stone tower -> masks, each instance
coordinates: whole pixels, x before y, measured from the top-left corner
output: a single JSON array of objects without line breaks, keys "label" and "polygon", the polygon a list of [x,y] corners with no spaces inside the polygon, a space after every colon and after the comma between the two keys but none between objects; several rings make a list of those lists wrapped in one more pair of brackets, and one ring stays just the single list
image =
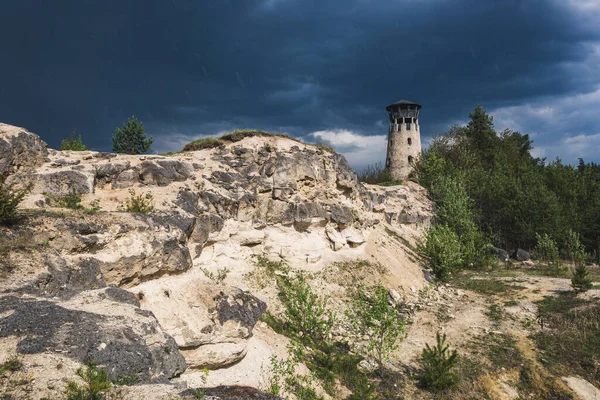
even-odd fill
[{"label": "stone tower", "polygon": [[386,107],[389,115],[390,125],[388,135],[388,140],[386,164],[386,168],[390,171],[392,179],[397,180],[401,180],[406,179],[413,168],[414,163],[421,156],[421,149],[420,130],[418,116],[422,105],[406,100],[401,100]]}]

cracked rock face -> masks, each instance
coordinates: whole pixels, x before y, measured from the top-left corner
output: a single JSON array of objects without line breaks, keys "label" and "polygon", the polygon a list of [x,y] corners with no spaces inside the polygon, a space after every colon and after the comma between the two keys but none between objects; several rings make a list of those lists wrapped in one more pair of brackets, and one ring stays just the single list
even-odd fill
[{"label": "cracked rock face", "polygon": [[147,285],[142,288],[143,293],[142,308],[152,311],[166,331],[172,335],[186,359],[187,365],[191,368],[204,368],[215,369],[225,367],[241,360],[246,354],[247,339],[251,337],[254,326],[266,309],[266,303],[239,289],[217,285],[201,281],[193,281],[179,284],[173,287]]},{"label": "cracked rock face", "polygon": [[4,316],[0,321],[0,337],[5,338],[13,336],[19,337],[17,351],[21,354],[33,354],[45,352],[58,352],[84,363],[93,361],[106,367],[110,379],[115,381],[124,376],[135,377],[141,382],[148,382],[162,377],[169,378],[179,375],[185,370],[185,360],[179,352],[175,341],[163,331],[155,317],[150,313],[140,309],[134,295],[124,290],[115,287],[85,292],[63,302],[46,299],[7,295],[0,297],[0,315]]}]

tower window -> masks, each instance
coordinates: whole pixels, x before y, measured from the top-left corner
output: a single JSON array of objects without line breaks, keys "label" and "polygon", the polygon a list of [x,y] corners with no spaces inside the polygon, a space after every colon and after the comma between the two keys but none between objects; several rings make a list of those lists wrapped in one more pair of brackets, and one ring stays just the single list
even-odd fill
[{"label": "tower window", "polygon": [[408,160],[409,164],[412,164],[413,162],[413,158],[412,156],[408,156]]},{"label": "tower window", "polygon": [[411,123],[409,122],[407,123],[406,124],[407,130],[410,130],[411,128]]},{"label": "tower window", "polygon": [[412,139],[410,138],[409,137],[407,141],[409,146],[412,145]]}]

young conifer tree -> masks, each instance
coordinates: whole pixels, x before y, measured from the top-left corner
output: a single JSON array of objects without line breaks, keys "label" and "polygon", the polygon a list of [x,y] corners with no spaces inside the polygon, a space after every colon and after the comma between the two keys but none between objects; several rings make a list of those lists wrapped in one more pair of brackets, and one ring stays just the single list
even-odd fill
[{"label": "young conifer tree", "polygon": [[150,148],[153,142],[153,137],[148,137],[145,133],[145,128],[142,122],[138,121],[135,117],[131,117],[127,122],[123,124],[122,129],[118,128],[116,130],[112,137],[113,147],[114,152],[128,154],[141,154],[147,152]]}]

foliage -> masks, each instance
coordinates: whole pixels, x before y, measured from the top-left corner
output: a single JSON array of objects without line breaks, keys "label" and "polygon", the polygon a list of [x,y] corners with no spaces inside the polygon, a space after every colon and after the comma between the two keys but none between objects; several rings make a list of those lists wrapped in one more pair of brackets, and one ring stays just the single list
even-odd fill
[{"label": "foliage", "polygon": [[84,384],[80,384],[75,381],[70,381],[67,383],[66,392],[67,400],[99,400],[103,399],[103,394],[110,390],[111,384],[107,377],[107,371],[103,368],[98,368],[95,363],[89,362],[85,368],[80,368],[77,370],[77,374],[84,382]]},{"label": "foliage", "polygon": [[571,284],[574,289],[581,291],[585,291],[591,289],[593,285],[590,277],[589,276],[589,271],[587,267],[583,264],[579,264],[576,268],[571,280]]},{"label": "foliage", "polygon": [[388,291],[380,284],[370,287],[359,287],[353,295],[353,304],[351,312],[348,313],[353,327],[362,337],[368,337],[367,351],[374,354],[379,366],[380,375],[383,376],[384,361],[386,360],[390,353],[398,348],[397,342],[405,337],[404,321],[399,316],[395,309],[388,304]]},{"label": "foliage", "polygon": [[151,193],[141,194],[137,195],[134,189],[129,189],[130,197],[126,199],[124,207],[125,211],[135,213],[142,213],[146,214],[152,212],[154,208],[153,205],[153,197]]},{"label": "foliage", "polygon": [[358,177],[358,181],[369,184],[377,184],[383,186],[393,186],[402,184],[402,180],[393,180],[390,171],[386,168],[383,167],[381,162],[376,163],[368,165],[367,166]]},{"label": "foliage", "polygon": [[276,282],[278,276],[287,276],[290,270],[289,266],[283,261],[274,261],[262,256],[256,256],[254,264],[255,264],[255,269],[246,275],[250,281],[260,289],[264,289],[270,282]]},{"label": "foliage", "polygon": [[76,191],[74,187],[71,192],[65,196],[61,197],[55,197],[45,192],[44,195],[51,199],[55,203],[60,207],[76,210],[83,209],[81,202],[82,200],[80,195]]},{"label": "foliage", "polygon": [[441,390],[449,388],[456,385],[459,381],[459,377],[451,371],[460,360],[456,351],[449,352],[449,345],[446,344],[446,335],[441,336],[439,332],[436,335],[436,345],[431,347],[428,343],[422,353],[421,360],[421,364],[423,368],[423,373],[421,377],[421,382],[424,387],[435,390]]},{"label": "foliage", "polygon": [[555,264],[560,262],[558,248],[555,241],[547,234],[540,235],[536,233],[537,244],[535,249],[538,256],[541,260],[547,263],[551,262]]},{"label": "foliage", "polygon": [[221,268],[217,269],[217,273],[215,274],[210,271],[206,268],[200,267],[201,270],[204,274],[209,279],[216,284],[221,284],[226,278],[228,274],[231,270],[226,267]]},{"label": "foliage", "polygon": [[23,364],[21,360],[17,355],[13,355],[5,360],[1,365],[1,369],[5,371],[15,372],[23,369]]},{"label": "foliage", "polygon": [[327,299],[321,297],[313,292],[310,285],[302,275],[294,279],[278,279],[279,296],[285,311],[282,316],[283,322],[287,328],[287,330],[309,342],[318,342],[327,340],[330,331],[334,323],[334,317],[332,313],[326,309]]},{"label": "foliage", "polygon": [[272,355],[270,359],[271,364],[265,390],[271,394],[277,396],[281,396],[286,393],[293,394],[297,400],[321,400],[324,398],[318,395],[313,387],[313,380],[311,376],[302,376],[297,373],[296,369],[304,354],[301,349],[292,345],[289,349],[288,359],[279,359],[276,355]]},{"label": "foliage", "polygon": [[0,176],[0,225],[7,225],[13,222],[17,219],[19,205],[23,200],[30,188],[30,186],[22,190],[14,191],[9,188],[5,183],[5,178]]},{"label": "foliage", "polygon": [[135,117],[131,117],[127,122],[122,124],[122,129],[118,128],[115,131],[112,137],[113,147],[114,152],[128,154],[141,154],[147,152],[150,148],[153,142],[153,137],[148,137],[145,133],[145,128],[142,122],[138,121]]},{"label": "foliage", "polygon": [[74,129],[71,134],[70,139],[62,139],[60,150],[63,151],[84,151],[88,148],[83,144],[81,135],[75,136],[76,129]]},{"label": "foliage", "polygon": [[580,234],[570,229],[566,233],[563,248],[566,254],[565,253],[566,258],[570,260],[573,264],[578,265],[584,264],[587,257],[585,250],[580,240]]},{"label": "foliage", "polygon": [[432,228],[425,233],[424,241],[418,244],[417,249],[418,253],[424,258],[428,267],[430,267],[438,280],[443,281],[448,280],[451,274],[459,269],[463,264],[463,256],[460,242],[457,234],[451,229],[443,224]]},{"label": "foliage", "polygon": [[[428,189],[439,210],[443,204],[439,189],[444,180],[458,180],[468,197],[468,208],[477,231],[497,247],[530,249],[536,245],[536,233],[553,238],[561,246],[562,253],[573,262],[573,240],[576,233],[584,251],[595,254],[597,262],[600,257],[600,165],[580,160],[578,166],[564,165],[560,159],[549,162],[531,155],[532,143],[529,136],[510,130],[495,132],[493,125],[493,119],[478,105],[470,115],[470,121],[467,126],[454,126],[434,139],[417,166],[416,175],[420,183]],[[465,210],[464,203],[457,202],[461,207],[457,210]],[[465,264],[469,264],[468,257],[464,256]]]}]

